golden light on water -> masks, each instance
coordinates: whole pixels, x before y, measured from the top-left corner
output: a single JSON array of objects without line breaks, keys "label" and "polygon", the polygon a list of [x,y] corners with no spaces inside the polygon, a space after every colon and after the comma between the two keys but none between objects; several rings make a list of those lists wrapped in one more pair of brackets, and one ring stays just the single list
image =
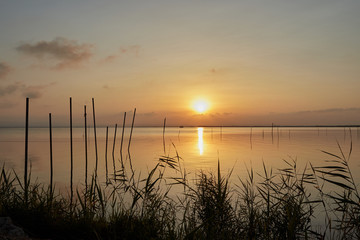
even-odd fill
[{"label": "golden light on water", "polygon": [[209,108],[209,102],[203,99],[199,99],[193,102],[193,106],[192,106],[195,111],[200,114],[202,114],[206,112]]},{"label": "golden light on water", "polygon": [[203,134],[203,129],[204,128],[201,127],[197,128],[198,132],[198,142],[199,154],[202,155],[204,150]]}]

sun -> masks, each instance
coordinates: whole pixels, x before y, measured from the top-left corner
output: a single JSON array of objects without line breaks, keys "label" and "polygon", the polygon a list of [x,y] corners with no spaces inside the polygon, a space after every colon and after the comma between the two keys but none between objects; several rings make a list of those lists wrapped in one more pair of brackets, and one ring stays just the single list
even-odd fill
[{"label": "sun", "polygon": [[209,104],[206,100],[202,99],[199,99],[193,102],[193,108],[197,113],[202,114],[206,112],[209,108]]}]

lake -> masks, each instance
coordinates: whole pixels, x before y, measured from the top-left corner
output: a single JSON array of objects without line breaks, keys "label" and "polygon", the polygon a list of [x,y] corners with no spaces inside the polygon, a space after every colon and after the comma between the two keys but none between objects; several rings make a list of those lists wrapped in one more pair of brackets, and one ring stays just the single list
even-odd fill
[{"label": "lake", "polygon": [[[356,181],[360,183],[360,137],[358,128],[328,127],[295,127],[291,128],[285,127],[258,127],[254,128],[238,127],[186,127],[182,128],[174,127],[167,127],[163,136],[163,127],[134,127],[133,134],[129,151],[131,156],[133,167],[136,173],[145,175],[158,161],[162,155],[174,157],[177,151],[186,170],[192,177],[201,170],[208,171],[216,171],[218,159],[220,161],[222,173],[226,174],[232,170],[231,180],[235,183],[238,177],[243,178],[247,176],[247,169],[251,168],[256,172],[263,173],[263,163],[275,172],[280,168],[288,167],[284,160],[290,162],[296,160],[300,169],[310,162],[315,166],[323,165],[329,157],[323,151],[340,154],[338,143],[347,155],[352,141],[353,148],[351,156],[350,165]],[[50,169],[49,130],[45,128],[29,128],[29,156],[31,167],[32,178],[44,183],[49,182]],[[18,174],[22,174],[24,166],[25,128],[0,128],[0,164],[5,164],[6,169],[14,169]],[[57,186],[64,187],[68,185],[70,177],[70,144],[68,128],[53,128],[53,145],[54,181]],[[74,184],[83,184],[85,173],[85,140],[83,128],[73,128]],[[120,168],[120,158],[121,128],[118,128],[114,147],[114,130],[113,126],[108,132],[107,162],[109,175],[113,173],[113,148],[116,169]],[[105,183],[105,176],[106,128],[97,128],[98,166],[98,175]],[[88,128],[88,174],[94,173],[96,159],[93,128]],[[130,128],[126,128],[123,143],[123,157],[125,164],[129,164],[128,155],[128,148]],[[177,173],[170,171],[169,175]]]}]

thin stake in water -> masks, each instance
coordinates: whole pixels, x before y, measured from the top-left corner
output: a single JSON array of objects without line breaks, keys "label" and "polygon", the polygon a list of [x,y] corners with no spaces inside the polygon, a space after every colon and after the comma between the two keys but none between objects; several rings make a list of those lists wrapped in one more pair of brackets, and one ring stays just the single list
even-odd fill
[{"label": "thin stake in water", "polygon": [[97,144],[96,129],[95,112],[94,102],[94,98],[92,98],[92,102],[93,114],[94,132],[94,136],[95,146],[95,155],[96,159],[95,170],[95,177],[97,177],[98,161],[98,155]]},{"label": "thin stake in water", "polygon": [[124,112],[124,116],[122,130],[121,142],[120,147],[120,156],[122,167],[122,169],[124,169],[123,156],[122,150],[123,148],[123,142],[124,134],[125,126],[126,116],[126,112]]},{"label": "thin stake in water", "polygon": [[166,122],[166,118],[164,118],[163,133],[163,146],[164,154],[166,154],[165,141],[165,132]]},{"label": "thin stake in water", "polygon": [[130,150],[131,142],[132,135],[134,124],[136,112],[136,107],[134,110],[132,122],[130,133],[128,147],[128,153],[130,165],[132,173],[134,174],[134,171],[132,165]]},{"label": "thin stake in water", "polygon": [[70,179],[70,203],[72,206],[73,198],[73,139],[72,122],[72,99],[70,96],[70,160],[71,164]]},{"label": "thin stake in water", "polygon": [[28,174],[28,136],[29,118],[29,98],[26,98],[26,117],[25,136],[25,157],[24,176],[24,187],[25,193],[24,191],[25,198],[25,202],[27,205],[28,199],[28,182],[27,178]]},{"label": "thin stake in water", "polygon": [[220,126],[220,140],[222,140],[222,126]]},{"label": "thin stake in water", "polygon": [[252,150],[252,126],[250,129],[250,146]]},{"label": "thin stake in water", "polygon": [[50,192],[51,196],[53,192],[53,159],[52,142],[52,128],[51,113],[49,113],[49,130],[50,146]]},{"label": "thin stake in water", "polygon": [[[87,194],[87,174],[88,162],[88,158],[87,141],[87,120],[86,105],[84,105],[84,119],[85,123],[84,127],[85,133],[85,191]],[[86,200],[85,203],[86,205]]]},{"label": "thin stake in water", "polygon": [[108,167],[107,158],[108,142],[108,125],[106,128],[106,138],[105,153],[105,161],[106,177],[106,182],[108,182]]},{"label": "thin stake in water", "polygon": [[115,157],[115,150],[116,136],[117,128],[117,124],[115,124],[114,136],[113,145],[112,155],[113,161],[114,175],[114,179],[116,179],[116,172]]},{"label": "thin stake in water", "polygon": [[289,134],[291,134],[291,130],[289,128],[288,132],[288,136],[289,140],[291,139],[291,135]]}]

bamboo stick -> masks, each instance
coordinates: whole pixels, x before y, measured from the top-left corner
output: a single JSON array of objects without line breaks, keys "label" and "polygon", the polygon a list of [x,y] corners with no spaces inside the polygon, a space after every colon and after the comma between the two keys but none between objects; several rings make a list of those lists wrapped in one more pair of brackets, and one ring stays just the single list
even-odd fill
[{"label": "bamboo stick", "polygon": [[94,98],[92,98],[92,102],[93,114],[94,132],[94,135],[95,149],[96,164],[95,165],[95,177],[97,177],[98,161],[98,154],[97,143],[96,128],[95,113]]},{"label": "bamboo stick", "polygon": [[70,166],[71,170],[70,171],[70,205],[72,205],[73,201],[73,137],[72,120],[72,99],[70,96]]},{"label": "bamboo stick", "polygon": [[24,176],[24,188],[25,202],[27,205],[28,201],[28,178],[27,180],[28,172],[28,137],[29,119],[29,98],[26,98],[26,108],[25,131],[25,157]]}]

